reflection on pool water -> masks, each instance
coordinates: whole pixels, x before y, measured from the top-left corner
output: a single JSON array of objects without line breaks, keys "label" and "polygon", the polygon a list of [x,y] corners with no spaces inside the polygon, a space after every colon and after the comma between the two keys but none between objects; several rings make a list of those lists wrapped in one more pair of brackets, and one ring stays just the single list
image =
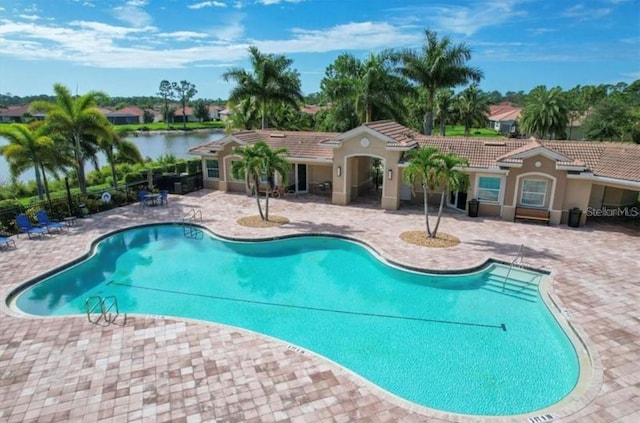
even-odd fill
[{"label": "reflection on pool water", "polygon": [[574,388],[579,375],[578,360],[573,346],[540,297],[537,287],[541,275],[518,269],[512,270],[505,284],[506,267],[494,264],[481,271],[462,275],[432,275],[400,269],[383,263],[367,248],[352,241],[326,236],[310,236],[260,242],[237,242],[222,240],[206,232],[175,225],[152,225],[120,232],[98,243],[91,257],[28,288],[17,297],[14,306],[24,312],[39,315],[85,314],[85,298],[92,296],[116,296],[121,312],[186,317],[222,323],[257,331],[321,354],[398,396],[421,405],[450,412],[479,415],[510,415],[535,411],[558,402]]}]

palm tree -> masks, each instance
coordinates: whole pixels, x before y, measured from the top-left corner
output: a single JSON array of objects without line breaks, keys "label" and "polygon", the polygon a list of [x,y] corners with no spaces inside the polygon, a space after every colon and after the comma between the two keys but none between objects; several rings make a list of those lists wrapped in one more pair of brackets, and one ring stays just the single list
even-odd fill
[{"label": "palm tree", "polygon": [[[285,157],[288,152],[286,148],[281,148],[272,150],[266,142],[259,141],[254,144],[241,147],[234,148],[233,153],[241,156],[241,160],[234,161],[232,164],[232,173],[235,178],[241,179],[245,179],[248,188],[254,192],[260,216],[262,220],[268,220],[269,198],[274,187],[274,176],[279,173],[284,185],[286,182],[290,166]],[[263,213],[259,195],[260,179],[266,177],[267,181],[265,212]]]},{"label": "palm tree", "polygon": [[39,199],[43,200],[44,196],[43,179],[43,167],[48,156],[54,155],[55,149],[54,141],[46,133],[46,127],[40,124],[42,122],[35,122],[35,125],[29,125],[18,123],[0,126],[0,134],[8,140],[9,144],[0,147],[0,152],[5,158],[9,164],[11,173],[13,177],[17,177],[26,170],[32,167],[34,168],[36,185]]},{"label": "palm tree", "polygon": [[106,156],[106,158],[111,168],[112,178],[113,182],[112,183],[114,188],[118,188],[118,181],[116,169],[116,162],[135,164],[145,162],[138,148],[135,143],[126,140],[122,138],[123,134],[110,129],[108,137],[102,137],[97,140],[97,143]]},{"label": "palm tree", "polygon": [[559,86],[547,91],[546,86],[536,86],[529,94],[520,119],[520,128],[525,132],[533,135],[538,138],[553,137],[560,138],[565,135],[565,129],[568,124],[569,117],[568,102]]},{"label": "palm tree", "polygon": [[226,127],[225,132],[230,133],[237,129],[248,130],[257,129],[260,125],[260,121],[259,110],[255,103],[255,98],[247,98],[242,100],[235,106],[233,102],[229,102],[227,106],[233,112],[226,121]]},{"label": "palm tree", "polygon": [[86,193],[85,161],[94,159],[98,149],[95,141],[101,137],[108,137],[110,124],[102,112],[97,108],[98,100],[107,96],[100,92],[92,91],[82,96],[73,97],[68,89],[60,84],[54,84],[54,90],[56,97],[56,102],[36,101],[31,104],[31,110],[46,112],[45,123],[51,134],[62,136],[73,146],[79,186],[82,193]]},{"label": "palm tree", "polygon": [[403,100],[404,96],[412,91],[406,80],[397,74],[395,67],[399,59],[399,55],[391,50],[385,50],[378,54],[371,53],[365,61],[361,61],[350,54],[342,54],[326,69],[326,75],[321,84],[323,94],[332,106],[347,114],[354,114],[357,118],[358,124],[391,117],[397,121],[405,121],[406,110]]},{"label": "palm tree", "polygon": [[[408,165],[403,172],[404,181],[414,185],[419,179],[422,183],[424,199],[424,208],[426,227],[426,237],[436,238],[447,193],[451,191],[458,191],[467,187],[468,183],[468,176],[456,168],[463,166],[468,166],[467,160],[453,153],[442,153],[437,147],[424,146],[424,147],[407,152],[406,157],[409,161]],[[436,191],[439,187],[442,191],[436,224],[432,232],[430,228],[427,191]]]},{"label": "palm tree", "polygon": [[466,191],[468,184],[469,176],[458,169],[464,166],[468,166],[468,160],[453,153],[438,155],[439,166],[437,168],[437,173],[434,175],[441,189],[442,189],[439,209],[436,224],[431,237],[436,238],[447,193],[451,192]]},{"label": "palm tree", "polygon": [[403,179],[413,187],[419,181],[421,181],[424,198],[424,209],[426,228],[426,236],[432,237],[429,220],[428,197],[428,189],[435,189],[435,178],[439,164],[439,158],[440,152],[439,148],[426,146],[419,149],[414,149],[407,152],[405,156],[408,161],[408,164],[403,171]]},{"label": "palm tree", "polygon": [[447,118],[453,110],[453,103],[454,95],[453,90],[449,89],[441,89],[436,93],[435,102],[435,118],[439,120],[440,128],[440,135],[445,137],[446,133],[446,124]]},{"label": "palm tree", "polygon": [[433,124],[433,113],[435,105],[435,96],[437,91],[442,88],[451,88],[473,81],[478,83],[483,76],[483,71],[465,64],[471,57],[471,50],[465,43],[453,44],[449,37],[444,37],[439,40],[436,32],[426,28],[425,33],[426,39],[421,51],[405,50],[402,54],[402,65],[399,69],[400,73],[411,81],[425,88],[427,92],[427,110],[424,116],[424,131],[425,135],[431,135]]},{"label": "palm tree", "polygon": [[478,84],[472,84],[472,85],[457,95],[456,104],[460,116],[464,124],[464,136],[470,136],[470,130],[472,126],[478,127],[483,125],[487,120],[489,113],[489,106],[486,98],[478,88]]},{"label": "palm tree", "polygon": [[286,186],[290,167],[289,163],[285,157],[289,154],[286,148],[271,149],[265,142],[259,142],[255,144],[259,148],[261,155],[263,172],[267,177],[268,182],[267,186],[265,208],[265,220],[269,221],[269,198],[275,186],[274,181],[275,175],[279,173],[282,185]]},{"label": "palm tree", "polygon": [[262,123],[261,128],[266,130],[268,119],[268,105],[275,103],[283,103],[288,104],[297,110],[304,99],[301,92],[301,84],[298,72],[289,69],[293,61],[287,57],[279,55],[263,54],[254,46],[250,46],[249,50],[253,74],[242,68],[232,68],[225,72],[222,76],[225,81],[235,81],[237,85],[230,92],[229,100],[235,103],[251,98],[255,98],[257,105],[260,109]]},{"label": "palm tree", "polygon": [[259,185],[263,170],[262,155],[260,148],[257,144],[240,147],[235,147],[231,153],[241,157],[241,159],[232,162],[232,174],[235,179],[244,179],[248,189],[253,189],[261,219],[265,221],[265,218],[259,198]]}]

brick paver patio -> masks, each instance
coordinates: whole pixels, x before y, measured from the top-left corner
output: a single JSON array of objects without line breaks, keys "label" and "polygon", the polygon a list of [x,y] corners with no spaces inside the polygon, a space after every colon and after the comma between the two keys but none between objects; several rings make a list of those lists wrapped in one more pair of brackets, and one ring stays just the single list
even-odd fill
[{"label": "brick paver patio", "polygon": [[590,350],[595,372],[584,393],[544,412],[563,422],[640,422],[640,228],[615,224],[600,224],[577,228],[522,224],[446,213],[440,230],[459,236],[463,244],[451,249],[428,249],[407,245],[397,237],[401,232],[423,228],[423,217],[418,207],[391,212],[364,206],[332,206],[321,196],[271,200],[271,213],[288,217],[292,223],[279,228],[252,229],[236,225],[238,217],[256,214],[255,202],[249,197],[202,190],[187,196],[171,196],[168,207],[143,208],[134,205],[83,218],[69,233],[38,239],[17,238],[17,248],[0,250],[0,414],[1,422],[52,422],[63,421],[110,422],[273,422],[325,422],[526,421],[530,415],[513,418],[480,418],[448,414],[416,406],[391,395],[312,352],[298,354],[285,343],[237,328],[202,322],[146,316],[128,316],[126,324],[103,327],[88,323],[86,316],[41,319],[21,315],[7,307],[6,296],[20,284],[85,254],[96,237],[127,226],[151,222],[180,221],[189,209],[202,210],[205,226],[220,235],[255,238],[297,233],[328,233],[345,235],[365,241],[386,258],[415,267],[440,270],[474,267],[491,258],[510,261],[521,243],[526,244],[526,264],[552,272],[551,294]]}]

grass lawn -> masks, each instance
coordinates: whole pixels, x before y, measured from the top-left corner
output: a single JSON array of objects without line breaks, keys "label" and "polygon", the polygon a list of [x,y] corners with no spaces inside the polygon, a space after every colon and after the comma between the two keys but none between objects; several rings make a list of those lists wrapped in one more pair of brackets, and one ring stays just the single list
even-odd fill
[{"label": "grass lawn", "polygon": [[[470,133],[470,137],[475,138],[506,138],[498,132],[492,129],[486,128],[471,128]],[[464,125],[454,125],[452,126],[446,126],[446,137],[464,137]],[[439,135],[439,126],[434,126],[433,135]]]}]

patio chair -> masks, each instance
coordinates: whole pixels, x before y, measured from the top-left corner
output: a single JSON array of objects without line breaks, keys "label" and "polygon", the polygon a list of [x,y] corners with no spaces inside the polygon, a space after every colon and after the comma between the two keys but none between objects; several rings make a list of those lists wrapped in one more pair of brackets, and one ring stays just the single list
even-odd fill
[{"label": "patio chair", "polygon": [[49,219],[48,215],[45,210],[41,210],[36,213],[37,222],[40,226],[46,228],[49,233],[52,230],[57,230],[59,233],[67,228],[65,224],[57,221],[53,221]]},{"label": "patio chair", "polygon": [[5,245],[8,247],[12,246],[16,249],[16,245],[14,240],[8,237],[1,235],[0,236],[0,247],[5,246]]},{"label": "patio chair", "polygon": [[20,233],[27,233],[30,239],[32,234],[35,235],[44,236],[46,233],[46,229],[41,227],[34,226],[26,215],[27,214],[20,214],[16,216],[16,225]]},{"label": "patio chair", "polygon": [[160,205],[168,205],[168,190],[161,190],[160,193]]},{"label": "patio chair", "polygon": [[140,190],[139,192],[138,190],[138,200],[140,204],[141,208],[142,207],[146,205],[146,198],[145,198],[148,194],[148,192],[144,190]]}]

